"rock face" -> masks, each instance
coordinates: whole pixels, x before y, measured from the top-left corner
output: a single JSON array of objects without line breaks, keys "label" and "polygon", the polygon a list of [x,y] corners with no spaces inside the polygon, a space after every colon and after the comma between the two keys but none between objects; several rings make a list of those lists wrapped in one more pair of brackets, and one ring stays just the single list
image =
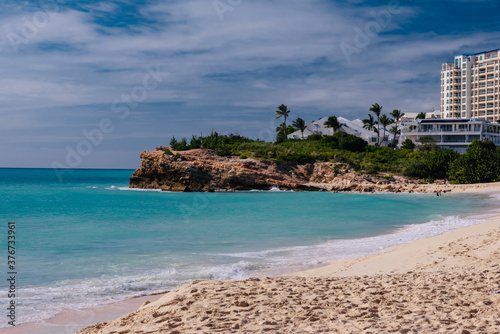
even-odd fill
[{"label": "rock face", "polygon": [[141,163],[140,168],[136,170],[130,179],[130,188],[159,189],[167,191],[183,192],[249,190],[255,189],[268,190],[273,187],[278,187],[283,190],[336,191],[357,191],[362,192],[385,191],[408,191],[427,192],[430,190],[417,183],[401,178],[390,180],[357,173],[344,163],[319,162],[301,165],[292,163],[283,163],[278,166],[273,161],[265,159],[241,159],[237,157],[219,157],[214,151],[199,149],[178,152],[170,150],[174,155],[164,155],[164,147],[160,147],[153,151],[145,151],[141,153]]}]

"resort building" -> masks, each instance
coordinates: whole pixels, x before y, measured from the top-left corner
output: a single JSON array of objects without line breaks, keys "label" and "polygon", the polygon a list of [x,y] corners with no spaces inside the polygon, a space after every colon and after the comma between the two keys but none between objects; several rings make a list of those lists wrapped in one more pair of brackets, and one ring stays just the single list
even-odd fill
[{"label": "resort building", "polygon": [[[414,122],[417,118],[417,116],[421,113],[417,113],[405,112],[403,117],[401,118],[400,122],[403,124],[410,122]],[[425,119],[441,119],[441,111],[439,110],[433,110],[435,111],[427,112],[425,114]]]},{"label": "resort building", "polygon": [[[377,133],[363,128],[363,123],[361,119],[349,120],[343,117],[337,117],[338,120],[343,126],[338,130],[346,133],[354,135],[363,139],[372,145],[376,145],[378,138]],[[307,125],[306,129],[304,130],[303,137],[304,139],[313,134],[331,135],[333,132],[331,128],[326,128],[324,124],[327,121],[328,117],[324,117]],[[389,133],[389,128],[393,126],[391,124],[386,130],[384,138],[382,138],[383,134],[383,130],[381,128],[380,138],[381,146],[386,146],[391,143],[393,139],[393,135]],[[301,131],[297,131],[286,136],[291,139],[301,139],[302,135]],[[399,134],[396,138],[396,143],[398,142]]]},{"label": "resort building", "polygon": [[492,121],[500,120],[499,71],[500,49],[490,51],[477,53],[469,53],[456,56],[453,63],[446,63],[442,65],[441,74],[441,118],[464,119],[471,118]]},{"label": "resort building", "polygon": [[500,145],[500,124],[484,120],[472,119],[449,119],[433,120],[427,119],[423,120],[419,119],[411,123],[405,123],[405,128],[402,129],[401,141],[409,139],[418,144],[422,138],[431,138],[432,142],[441,148],[451,148],[461,153],[465,153],[467,146],[474,140],[491,140],[496,146]]}]

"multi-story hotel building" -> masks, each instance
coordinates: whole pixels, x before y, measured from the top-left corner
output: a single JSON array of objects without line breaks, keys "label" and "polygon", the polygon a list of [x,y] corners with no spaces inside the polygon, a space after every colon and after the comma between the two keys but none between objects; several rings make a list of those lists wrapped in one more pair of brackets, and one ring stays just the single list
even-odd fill
[{"label": "multi-story hotel building", "polygon": [[453,63],[446,63],[442,65],[441,76],[441,118],[452,118],[456,119],[465,118],[481,119],[494,122],[500,119],[500,92],[499,71],[500,49],[490,51],[477,53],[470,53],[456,56]]}]

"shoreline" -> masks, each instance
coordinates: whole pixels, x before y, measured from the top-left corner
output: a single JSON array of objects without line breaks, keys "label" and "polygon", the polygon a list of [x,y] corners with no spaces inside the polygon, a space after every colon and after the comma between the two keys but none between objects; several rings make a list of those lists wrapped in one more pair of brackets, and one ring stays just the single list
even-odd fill
[{"label": "shoreline", "polygon": [[483,332],[499,332],[498,310],[500,306],[500,214],[483,223],[464,227],[442,234],[387,248],[378,254],[342,261],[336,261],[321,267],[277,277],[255,278],[233,281],[194,281],[137,310],[111,322],[98,324],[82,330],[79,334],[100,334],[130,329],[159,333],[168,328],[175,329],[179,333],[209,332],[213,330],[226,333],[240,331],[244,332],[277,331],[288,333],[330,332],[335,333],[394,332],[434,332],[460,333]]},{"label": "shoreline", "polygon": [[[149,296],[128,299],[120,302],[109,304],[86,310],[71,310],[65,311],[56,315],[52,318],[40,323],[28,323],[17,326],[14,328],[1,328],[2,332],[15,334],[20,333],[32,333],[36,334],[57,333],[68,333],[68,325],[72,329],[71,333],[88,325],[98,322],[108,321],[135,310],[146,301],[154,302],[162,297],[161,295],[153,295]],[[347,260],[339,260],[326,264],[309,265],[307,270],[290,273],[283,272],[279,273],[273,273],[273,277],[292,277],[335,276],[342,277],[354,275],[354,273],[361,275],[388,274],[382,271],[378,273],[358,271],[354,272],[343,270],[339,271],[338,266],[343,267],[345,266],[356,267],[355,263],[363,263],[377,257],[393,251],[393,249],[406,249],[408,245],[431,238],[435,238],[453,233],[453,232],[486,224],[492,219],[500,219],[500,215],[496,217],[487,219],[489,221],[485,223],[476,224],[451,230],[436,236],[419,239],[402,244],[385,248],[377,254],[359,257]],[[483,185],[459,185],[454,192],[486,192],[492,195],[500,191],[500,182],[484,187],[480,187]],[[89,317],[89,313],[94,313],[93,317]],[[261,278],[264,274],[257,276]],[[94,316],[99,313],[99,317]],[[392,274],[397,273],[393,270]],[[366,264],[363,268],[367,268]]]},{"label": "shoreline", "polygon": [[61,312],[49,319],[39,322],[33,322],[25,323],[11,327],[0,328],[0,333],[11,334],[22,334],[26,333],[33,334],[70,334],[82,329],[97,322],[103,322],[112,320],[137,309],[146,302],[153,302],[159,299],[168,292],[152,294],[147,296],[132,297],[125,300],[98,306],[93,308],[81,309],[69,309]]}]

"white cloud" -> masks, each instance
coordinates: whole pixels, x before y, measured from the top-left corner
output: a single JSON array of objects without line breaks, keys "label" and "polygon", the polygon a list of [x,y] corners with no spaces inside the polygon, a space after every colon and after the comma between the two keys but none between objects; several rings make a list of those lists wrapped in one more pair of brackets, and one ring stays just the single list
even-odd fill
[{"label": "white cloud", "polygon": [[[231,11],[226,12],[222,22],[211,1],[185,0],[163,2],[137,7],[137,14],[145,19],[123,28],[99,24],[102,18],[120,11],[117,5],[104,2],[85,6],[86,12],[60,7],[47,24],[39,27],[37,32],[18,48],[21,52],[15,53],[4,31],[21,33],[26,19],[32,20],[38,9],[32,8],[25,12],[20,8],[12,9],[12,15],[3,14],[4,29],[0,31],[0,116],[19,114],[4,124],[24,130],[23,124],[29,123],[41,109],[48,115],[43,124],[58,126],[64,121],[64,107],[68,110],[67,123],[76,122],[71,113],[92,114],[88,106],[102,105],[102,115],[109,115],[112,102],[143,82],[147,66],[154,67],[159,64],[168,75],[157,89],[150,91],[146,100],[134,111],[139,112],[148,107],[153,116],[144,114],[142,123],[132,117],[119,125],[125,130],[141,127],[132,133],[148,134],[146,121],[154,120],[156,115],[167,113],[173,129],[190,117],[195,127],[204,127],[200,117],[190,116],[195,109],[206,121],[223,109],[228,118],[222,126],[229,126],[238,115],[226,110],[246,111],[261,118],[255,122],[268,122],[262,111],[269,108],[271,114],[277,105],[284,103],[307,119],[312,114],[336,113],[350,117],[363,117],[372,103],[379,102],[388,109],[401,108],[407,111],[426,111],[439,103],[439,83],[431,81],[439,75],[440,64],[456,52],[465,52],[472,48],[498,46],[499,40],[495,33],[477,32],[443,36],[402,31],[407,20],[418,20],[418,8],[403,7],[378,34],[370,38],[368,45],[352,55],[352,63],[348,63],[339,46],[342,42],[353,43],[357,28],[365,29],[367,23],[374,21],[372,11],[388,10],[384,2],[378,7],[338,5],[326,0],[301,1],[297,0],[251,1],[245,0]],[[50,118],[50,112],[55,107],[59,112],[57,121]],[[61,141],[67,141],[67,135],[60,135]]]}]

